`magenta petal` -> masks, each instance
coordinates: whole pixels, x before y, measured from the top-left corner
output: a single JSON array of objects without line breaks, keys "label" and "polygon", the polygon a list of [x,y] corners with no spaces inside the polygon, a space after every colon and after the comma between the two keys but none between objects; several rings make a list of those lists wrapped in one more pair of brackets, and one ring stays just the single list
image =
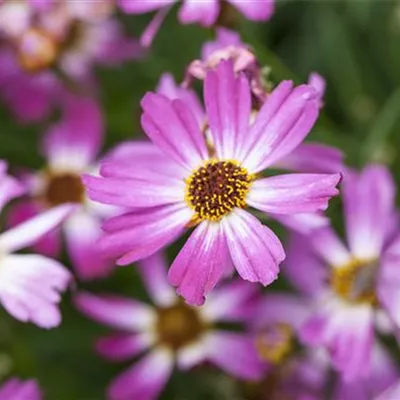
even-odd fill
[{"label": "magenta petal", "polygon": [[229,264],[229,255],[226,244],[226,240],[220,225],[212,222],[202,222],[191,235],[171,266],[168,276],[170,283],[177,287],[177,293],[183,296],[188,304],[201,305],[205,302],[205,295],[212,290],[220,279]]},{"label": "magenta petal", "polygon": [[367,260],[376,258],[380,253],[389,228],[394,209],[395,185],[391,176],[386,167],[377,165],[372,165],[365,168],[359,175],[350,172],[345,175],[343,183],[343,188],[347,235],[349,246],[352,252],[358,259]]},{"label": "magenta petal", "polygon": [[188,0],[184,0],[184,2],[180,9],[179,14],[179,21],[184,24],[198,23],[206,27],[213,25],[217,19],[219,14],[220,8],[219,0],[206,0],[198,1]]},{"label": "magenta petal", "polygon": [[207,359],[227,373],[238,378],[251,380],[260,378],[264,370],[263,366],[258,357],[252,337],[236,333],[219,331],[215,331],[210,333],[207,339]]},{"label": "magenta petal", "polygon": [[187,224],[191,219],[193,212],[185,205],[178,204],[167,206],[134,211],[111,219],[106,222],[103,227],[107,234],[100,240],[99,245],[101,250],[106,257],[114,258],[119,257],[118,264],[125,265],[145,258],[153,254],[165,246],[172,242],[183,233]]},{"label": "magenta petal", "polygon": [[147,334],[148,333],[140,334],[127,334],[117,333],[110,336],[100,338],[96,343],[96,352],[108,360],[119,361],[131,359],[146,350],[151,344],[151,340]]},{"label": "magenta petal", "polygon": [[253,216],[246,211],[240,209],[236,209],[229,216],[224,218],[222,222],[233,262],[238,272],[243,279],[253,282],[261,282],[264,286],[272,283],[277,277],[279,270],[279,264],[285,259],[285,254],[281,243],[274,233],[267,227],[263,225]]},{"label": "magenta petal", "polygon": [[159,94],[151,93],[147,93],[141,101],[143,112],[141,120],[143,129],[155,145],[159,146],[165,152],[175,159],[176,162],[190,170],[197,167],[208,157],[208,154],[205,141],[192,110],[180,99],[171,100],[166,97]]},{"label": "magenta petal", "polygon": [[167,279],[167,263],[164,255],[160,252],[159,252],[141,261],[138,268],[147,291],[156,305],[163,307],[168,307],[176,300],[176,296]]},{"label": "magenta petal", "polygon": [[87,292],[81,292],[74,297],[74,304],[84,314],[93,319],[106,325],[130,332],[145,330],[153,324],[155,315],[154,310],[149,306],[140,302],[122,297],[107,295],[94,295]]},{"label": "magenta petal", "polygon": [[7,174],[7,164],[4,160],[0,160],[0,210],[11,200],[22,195],[27,191],[23,184],[19,182],[14,178]]},{"label": "magenta petal", "polygon": [[325,210],[328,206],[329,199],[339,193],[336,187],[341,178],[341,174],[287,174],[256,180],[252,185],[246,200],[249,205],[265,212],[271,212],[277,214],[290,214],[314,212]]},{"label": "magenta petal", "polygon": [[140,14],[149,12],[154,11],[160,8],[173,4],[177,0],[122,0],[118,0],[119,5],[124,12],[134,14]]},{"label": "magenta petal", "polygon": [[0,400],[40,400],[43,398],[42,393],[37,382],[33,380],[22,381],[17,378],[11,378],[4,382],[0,388]]},{"label": "magenta petal", "polygon": [[272,167],[281,168],[298,172],[309,173],[335,173],[342,172],[344,169],[343,159],[344,155],[341,151],[333,147],[317,143],[302,143],[286,156],[278,161],[279,162]]},{"label": "magenta petal", "polygon": [[265,21],[271,18],[275,8],[274,4],[274,0],[249,0],[245,1],[241,0],[228,0],[231,4],[235,6],[244,16],[250,20],[255,21]]},{"label": "magenta petal", "polygon": [[218,66],[216,71],[211,71],[207,74],[204,85],[204,91],[205,103],[210,126],[211,133],[218,157],[224,159],[236,158],[241,149],[241,145],[247,138],[251,107],[251,97],[249,83],[246,77],[242,73],[235,77],[232,61],[221,61]]},{"label": "magenta petal", "polygon": [[173,367],[173,356],[168,350],[156,349],[153,351],[120,375],[112,382],[108,390],[108,395],[111,400],[131,400],[135,399],[146,400],[156,400],[167,383],[172,373]]}]

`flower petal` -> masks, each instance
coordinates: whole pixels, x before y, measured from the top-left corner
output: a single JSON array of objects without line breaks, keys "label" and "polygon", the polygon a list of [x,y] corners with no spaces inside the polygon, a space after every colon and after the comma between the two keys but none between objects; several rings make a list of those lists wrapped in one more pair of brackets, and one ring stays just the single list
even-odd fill
[{"label": "flower petal", "polygon": [[11,229],[0,235],[0,247],[2,251],[11,252],[30,246],[40,239],[47,233],[51,231],[63,222],[66,217],[78,207],[74,204],[65,204],[54,208],[53,208]]},{"label": "flower petal", "polygon": [[11,200],[24,194],[26,190],[22,184],[18,180],[11,176],[7,174],[7,164],[4,160],[0,160],[0,210]]},{"label": "flower petal", "polygon": [[131,359],[146,350],[152,345],[154,341],[152,336],[146,332],[142,334],[124,334],[118,333],[105,337],[99,339],[96,343],[96,352],[105,358],[114,361],[121,361]]},{"label": "flower petal", "polygon": [[122,297],[107,295],[94,295],[87,292],[81,292],[74,297],[74,304],[79,310],[87,316],[99,322],[112,327],[130,332],[143,331],[148,329],[153,325],[155,318],[155,311],[149,306],[141,302]]},{"label": "flower petal", "polygon": [[361,260],[369,260],[378,257],[380,253],[389,228],[394,208],[395,185],[389,172],[385,167],[377,165],[372,165],[365,168],[360,175],[350,172],[346,174],[343,183],[343,190],[347,235],[349,246],[355,257]]},{"label": "flower petal", "polygon": [[248,0],[245,2],[242,0],[228,0],[231,4],[235,6],[247,19],[254,21],[265,21],[269,19],[272,15],[274,11],[274,0]]},{"label": "flower petal", "polygon": [[273,164],[288,154],[298,146],[309,132],[313,126],[319,114],[319,109],[316,99],[316,92],[314,88],[308,85],[301,85],[292,90],[292,82],[284,81],[276,88],[268,98],[258,114],[254,123],[249,131],[245,146],[242,151],[240,158],[243,162],[244,166],[252,172],[258,172]]},{"label": "flower petal", "polygon": [[218,0],[211,0],[193,1],[187,0],[183,2],[178,15],[180,23],[187,24],[198,23],[205,27],[209,27],[215,23],[218,17],[220,9],[220,5]]},{"label": "flower petal", "polygon": [[129,400],[133,399],[148,400],[156,400],[165,386],[173,371],[173,355],[168,350],[157,348],[115,379],[111,384],[108,390],[108,397],[112,400]]},{"label": "flower petal", "polygon": [[268,228],[260,223],[257,219],[247,212],[241,209],[235,209],[229,216],[224,218],[222,222],[233,262],[238,272],[243,279],[253,282],[261,282],[264,286],[272,283],[277,277],[279,270],[278,266],[284,260],[285,254],[282,246],[279,240],[273,232]]},{"label": "flower petal", "polygon": [[229,254],[227,248],[226,241],[220,225],[212,222],[204,221],[195,229],[181,250],[171,266],[168,276],[170,283],[177,287],[177,293],[183,296],[188,304],[201,305],[204,303],[206,294],[213,289],[224,273],[229,265]]},{"label": "flower petal", "polygon": [[0,400],[42,400],[42,393],[37,382],[34,380],[21,381],[20,379],[16,378],[9,378],[0,388]]},{"label": "flower petal", "polygon": [[171,100],[162,95],[153,93],[147,93],[142,100],[141,103],[143,110],[141,121],[143,129],[152,141],[181,165],[185,167],[190,171],[202,164],[202,162],[208,158],[206,143],[191,109],[180,99]]},{"label": "flower petal", "polygon": [[193,212],[184,204],[176,204],[166,206],[146,209],[145,211],[137,210],[109,220],[104,224],[103,228],[107,234],[99,241],[99,246],[105,257],[114,258],[119,257],[117,261],[118,265],[125,265],[145,258],[153,254],[165,246],[172,242],[184,232],[186,226],[192,218]]},{"label": "flower petal", "polygon": [[172,4],[176,2],[176,0],[143,0],[139,1],[125,0],[118,0],[119,5],[124,12],[132,14],[140,14],[154,11],[158,9]]},{"label": "flower petal", "polygon": [[253,182],[249,193],[246,199],[247,204],[255,208],[267,212],[286,214],[305,213],[325,210],[328,206],[329,199],[339,193],[336,187],[341,178],[341,174],[288,174],[286,175],[279,175],[263,179],[257,180]]},{"label": "flower petal", "polygon": [[60,301],[60,292],[65,291],[71,280],[71,275],[67,269],[58,262],[39,255],[8,255],[3,259],[0,271],[0,300],[6,310],[15,318],[21,321],[26,322],[30,321],[43,328],[52,328],[58,325],[61,321],[61,316],[57,305]]},{"label": "flower petal", "polygon": [[216,151],[218,157],[222,159],[235,159],[240,151],[242,143],[246,140],[249,126],[251,106],[251,94],[248,80],[243,73],[235,77],[232,60],[222,60],[215,71],[209,71],[204,82],[204,93],[206,109],[209,121],[211,133]]},{"label": "flower petal", "polygon": [[167,307],[176,301],[176,296],[173,289],[171,287],[168,282],[167,275],[167,263],[165,258],[161,252],[159,252],[141,261],[138,268],[144,282],[147,291],[155,304],[161,307]]},{"label": "flower petal", "polygon": [[227,373],[235,377],[243,379],[251,380],[260,378],[263,373],[264,368],[258,357],[254,343],[253,338],[241,334],[230,332],[214,331],[209,334],[207,338],[207,359]]}]

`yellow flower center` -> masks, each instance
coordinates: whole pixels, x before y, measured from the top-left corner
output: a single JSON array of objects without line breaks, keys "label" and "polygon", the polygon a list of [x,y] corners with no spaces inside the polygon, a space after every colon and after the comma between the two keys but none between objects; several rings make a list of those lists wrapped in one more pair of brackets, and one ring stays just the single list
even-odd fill
[{"label": "yellow flower center", "polygon": [[199,338],[203,332],[207,329],[207,325],[201,319],[199,314],[196,309],[189,306],[182,302],[180,302],[172,306],[164,308],[157,309],[158,315],[156,326],[156,330],[158,338],[160,344],[165,345],[173,350],[177,350]]},{"label": "yellow flower center", "polygon": [[377,302],[375,291],[377,272],[378,270],[376,261],[362,262],[358,260],[354,260],[353,262],[343,267],[335,268],[332,269],[331,284],[334,291],[339,297],[348,302],[355,303],[367,303],[374,304]]},{"label": "yellow flower center", "polygon": [[72,173],[64,173],[62,174],[50,175],[44,193],[44,198],[47,204],[54,206],[66,203],[82,203],[84,199],[85,190],[81,180],[80,176]]},{"label": "yellow flower center", "polygon": [[195,219],[202,220],[218,221],[231,212],[235,207],[242,208],[246,207],[246,197],[249,191],[251,183],[254,178],[248,171],[234,160],[222,161],[213,160],[198,168],[186,181],[186,193],[185,198],[187,203],[196,213]]},{"label": "yellow flower center", "polygon": [[279,364],[294,350],[294,336],[293,329],[288,324],[282,323],[278,323],[263,330],[256,338],[256,346],[259,356],[265,361],[275,364]]}]

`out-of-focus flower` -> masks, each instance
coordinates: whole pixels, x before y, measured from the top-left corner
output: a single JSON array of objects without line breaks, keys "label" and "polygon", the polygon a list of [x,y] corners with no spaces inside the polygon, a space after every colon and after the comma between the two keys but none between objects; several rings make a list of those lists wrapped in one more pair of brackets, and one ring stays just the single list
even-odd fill
[{"label": "out-of-focus flower", "polygon": [[242,332],[230,332],[220,329],[218,323],[239,323],[246,319],[253,306],[254,286],[239,281],[222,285],[210,295],[208,303],[203,308],[195,308],[185,304],[177,297],[167,282],[165,261],[159,253],[141,262],[139,269],[148,292],[154,303],[154,307],[135,300],[111,296],[80,293],[75,298],[76,306],[88,316],[100,322],[117,329],[119,332],[101,339],[97,343],[97,350],[103,356],[111,360],[125,360],[147,352],[140,360],[114,380],[109,387],[109,398],[113,400],[125,400],[132,399],[149,400],[156,399],[165,386],[176,364],[179,369],[186,370],[205,361],[210,362],[235,377],[251,380],[259,377],[263,368],[258,359],[251,336]]},{"label": "out-of-focus flower", "polygon": [[290,153],[307,135],[318,116],[318,106],[314,100],[315,90],[306,84],[295,88],[290,81],[282,82],[271,94],[250,126],[251,98],[248,80],[243,74],[235,75],[231,61],[222,61],[216,71],[209,71],[205,81],[205,99],[212,145],[210,150],[190,107],[181,100],[171,100],[159,94],[148,93],[142,101],[142,127],[154,143],[140,143],[136,151],[140,156],[127,162],[105,161],[100,168],[101,177],[85,176],[84,180],[90,196],[94,201],[137,209],[130,213],[108,221],[103,225],[106,233],[100,244],[107,256],[119,257],[118,264],[124,265],[149,256],[173,241],[189,227],[198,225],[172,265],[169,275],[170,282],[178,288],[178,292],[191,304],[202,304],[206,293],[213,288],[232,261],[242,278],[267,285],[277,278],[280,263],[285,257],[281,243],[274,233],[244,209],[250,206],[267,213],[290,214],[313,212],[326,209],[330,198],[338,193],[335,187],[340,179],[340,174],[290,174],[261,179],[260,172]]},{"label": "out-of-focus flower", "polygon": [[400,398],[400,384],[398,381],[397,383],[393,385],[378,396],[375,400],[395,400],[399,398]]},{"label": "out-of-focus flower", "polygon": [[42,393],[38,384],[35,380],[29,380],[23,381],[17,378],[13,377],[3,383],[0,387],[0,400],[42,400]]},{"label": "out-of-focus flower", "polygon": [[93,82],[93,69],[95,65],[114,65],[139,56],[141,52],[136,41],[125,37],[119,22],[111,17],[109,12],[100,13],[110,1],[97,2],[80,2],[50,1],[42,2],[5,0],[0,6],[0,33],[2,37],[2,44],[0,52],[1,65],[0,84],[0,96],[22,121],[36,121],[46,117],[59,98],[65,77],[75,83],[79,81],[79,90],[92,90]]},{"label": "out-of-focus flower", "polygon": [[[70,204],[65,204],[35,217],[7,231],[0,234],[0,250],[1,254],[0,273],[0,302],[7,311],[15,318],[24,322],[30,321],[43,328],[49,328],[59,325],[61,318],[57,304],[60,300],[60,292],[65,291],[71,279],[71,275],[66,268],[59,263],[49,258],[34,254],[14,254],[14,252],[31,245],[58,226],[73,210],[74,206]],[[9,200],[22,194],[24,189],[17,181],[6,174],[6,163],[0,162],[0,205],[1,209]]]},{"label": "out-of-focus flower", "polygon": [[288,256],[286,264],[286,272],[299,289],[308,294],[314,299],[313,313],[302,329],[301,338],[305,343],[317,346],[324,346],[329,350],[334,367],[343,374],[344,379],[349,380],[365,377],[370,365],[374,338],[374,318],[386,309],[395,322],[398,311],[393,301],[399,291],[395,272],[400,264],[390,257],[394,244],[390,245],[393,228],[395,186],[385,166],[372,165],[365,168],[361,173],[349,172],[344,176],[343,195],[348,248],[341,241],[331,227],[326,227],[315,231],[308,239],[294,236],[288,248]]},{"label": "out-of-focus flower", "polygon": [[[124,12],[132,14],[140,14],[157,11],[155,16],[143,34],[141,40],[142,44],[146,46],[151,45],[154,37],[158,31],[165,17],[172,5],[179,2],[178,0],[144,0],[140,1],[130,0],[119,0],[120,7]],[[178,16],[179,21],[183,24],[197,23],[203,26],[208,27],[217,24],[219,18],[224,11],[222,0],[205,0],[201,1],[193,0],[183,0]],[[230,4],[248,19],[254,21],[266,21],[272,16],[274,9],[274,0],[226,0],[226,5]]]},{"label": "out-of-focus flower", "polygon": [[[103,140],[103,123],[101,113],[97,103],[93,99],[83,98],[69,95],[64,98],[64,113],[61,121],[50,128],[43,138],[42,151],[47,160],[47,166],[36,174],[26,173],[24,177],[29,193],[30,199],[22,201],[11,210],[9,220],[12,226],[31,217],[44,210],[65,203],[73,203],[77,204],[76,211],[67,218],[62,225],[66,240],[66,246],[74,268],[81,279],[90,279],[107,275],[111,270],[114,264],[102,257],[97,248],[96,243],[101,233],[101,219],[115,214],[115,209],[108,206],[102,206],[89,200],[86,195],[80,175],[85,172],[97,172],[96,160]],[[47,235],[34,246],[35,250],[48,256],[57,257],[61,250],[61,239],[60,230],[55,230]]]}]

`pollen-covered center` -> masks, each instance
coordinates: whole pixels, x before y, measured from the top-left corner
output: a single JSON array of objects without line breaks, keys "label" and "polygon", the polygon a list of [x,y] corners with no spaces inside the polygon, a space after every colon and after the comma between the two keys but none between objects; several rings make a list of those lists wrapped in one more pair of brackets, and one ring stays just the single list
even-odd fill
[{"label": "pollen-covered center", "polygon": [[269,326],[260,333],[258,335],[256,339],[256,347],[260,358],[274,364],[279,364],[286,359],[286,357],[294,350],[294,336],[293,329],[287,324],[283,323],[280,323]]},{"label": "pollen-covered center", "polygon": [[80,176],[72,173],[67,173],[51,176],[50,175],[44,194],[44,198],[47,204],[54,206],[66,203],[82,203],[84,200],[84,196],[85,190],[81,180]]},{"label": "pollen-covered center", "polygon": [[351,263],[343,267],[333,268],[331,279],[331,285],[336,294],[344,300],[353,303],[368,303],[373,304],[377,301],[375,292],[377,273],[378,272],[377,263],[373,261],[369,262],[363,262],[355,260]]},{"label": "pollen-covered center", "polygon": [[247,170],[235,161],[209,161],[203,166],[196,170],[186,181],[186,200],[188,204],[196,213],[197,219],[201,220],[205,219],[213,221],[218,221],[223,217],[232,211],[235,207],[244,208],[246,205],[246,199],[253,177]]},{"label": "pollen-covered center", "polygon": [[164,345],[176,350],[196,340],[203,333],[206,328],[197,311],[197,310],[183,303],[179,303],[170,307],[158,309],[158,317],[156,325],[156,330],[160,344]]}]

